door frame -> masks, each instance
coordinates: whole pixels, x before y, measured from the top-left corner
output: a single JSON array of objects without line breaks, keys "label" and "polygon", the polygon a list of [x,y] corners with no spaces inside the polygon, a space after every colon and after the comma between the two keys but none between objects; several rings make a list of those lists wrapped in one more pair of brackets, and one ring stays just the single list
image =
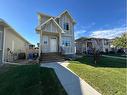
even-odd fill
[{"label": "door frame", "polygon": [[[49,40],[50,40],[50,46],[49,44],[50,50],[49,52],[58,52],[58,38],[55,36],[51,36]],[[51,44],[51,40],[54,39],[55,39],[56,43],[56,51],[51,51],[51,47],[52,49]]]}]

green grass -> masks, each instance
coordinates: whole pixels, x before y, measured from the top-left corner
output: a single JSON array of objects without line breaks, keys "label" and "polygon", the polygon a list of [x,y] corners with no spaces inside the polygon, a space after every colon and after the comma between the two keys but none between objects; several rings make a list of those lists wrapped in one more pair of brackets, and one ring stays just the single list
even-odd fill
[{"label": "green grass", "polygon": [[110,56],[121,57],[126,58],[127,56],[124,54],[103,54],[106,55]]},{"label": "green grass", "polygon": [[0,67],[0,95],[67,95],[65,91],[59,81],[53,69],[43,68],[39,67],[39,65],[28,65],[20,66],[10,65],[6,65],[2,67]]},{"label": "green grass", "polygon": [[90,57],[85,57],[78,59],[74,61],[70,61],[70,63],[73,63],[68,65],[70,66],[67,66],[83,79],[103,95],[127,95],[126,90],[126,76],[127,78],[126,73],[127,71],[126,64],[125,60],[115,59],[111,58],[101,57],[100,61],[96,64],[93,64],[93,59]]}]

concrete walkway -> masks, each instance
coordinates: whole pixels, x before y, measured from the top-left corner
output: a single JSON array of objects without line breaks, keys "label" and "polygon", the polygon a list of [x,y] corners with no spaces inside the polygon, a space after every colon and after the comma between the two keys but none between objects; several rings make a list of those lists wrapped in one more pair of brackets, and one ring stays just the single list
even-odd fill
[{"label": "concrete walkway", "polygon": [[113,56],[103,55],[101,56],[107,57],[120,59],[126,60],[126,58]]},{"label": "concrete walkway", "polygon": [[67,62],[55,62],[53,63],[49,63],[41,64],[41,67],[45,67],[52,68],[55,70],[56,74],[64,88],[68,94],[69,95],[102,95],[99,93],[88,84],[74,73],[69,69],[66,67],[69,63]]}]

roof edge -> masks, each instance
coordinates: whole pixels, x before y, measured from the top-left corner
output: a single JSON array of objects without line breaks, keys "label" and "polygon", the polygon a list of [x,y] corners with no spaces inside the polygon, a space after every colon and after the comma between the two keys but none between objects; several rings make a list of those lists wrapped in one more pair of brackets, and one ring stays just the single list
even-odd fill
[{"label": "roof edge", "polygon": [[3,22],[4,24],[5,25],[9,27],[9,28],[13,30],[14,33],[18,35],[18,36],[29,44],[32,44],[28,41],[17,32],[16,31],[16,30],[9,25],[6,21],[1,18],[0,17],[0,22]]},{"label": "roof edge", "polygon": [[54,17],[55,19],[55,16],[52,16],[41,12],[37,12],[37,15],[41,15],[49,17]]},{"label": "roof edge", "polygon": [[55,23],[60,29],[64,34],[64,30],[58,25],[60,24],[57,24],[57,23],[52,17],[50,18],[46,21],[37,27],[36,29],[36,31],[38,27],[39,28],[46,24],[47,23],[51,20],[53,20]]}]

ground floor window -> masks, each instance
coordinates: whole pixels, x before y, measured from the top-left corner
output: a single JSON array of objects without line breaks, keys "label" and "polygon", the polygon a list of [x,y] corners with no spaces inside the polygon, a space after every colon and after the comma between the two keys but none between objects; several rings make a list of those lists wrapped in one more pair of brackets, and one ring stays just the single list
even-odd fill
[{"label": "ground floor window", "polygon": [[69,41],[63,40],[62,45],[65,46],[70,46],[71,44],[71,42]]},{"label": "ground floor window", "polygon": [[66,46],[67,47],[71,46],[71,37],[62,37],[62,46]]}]

